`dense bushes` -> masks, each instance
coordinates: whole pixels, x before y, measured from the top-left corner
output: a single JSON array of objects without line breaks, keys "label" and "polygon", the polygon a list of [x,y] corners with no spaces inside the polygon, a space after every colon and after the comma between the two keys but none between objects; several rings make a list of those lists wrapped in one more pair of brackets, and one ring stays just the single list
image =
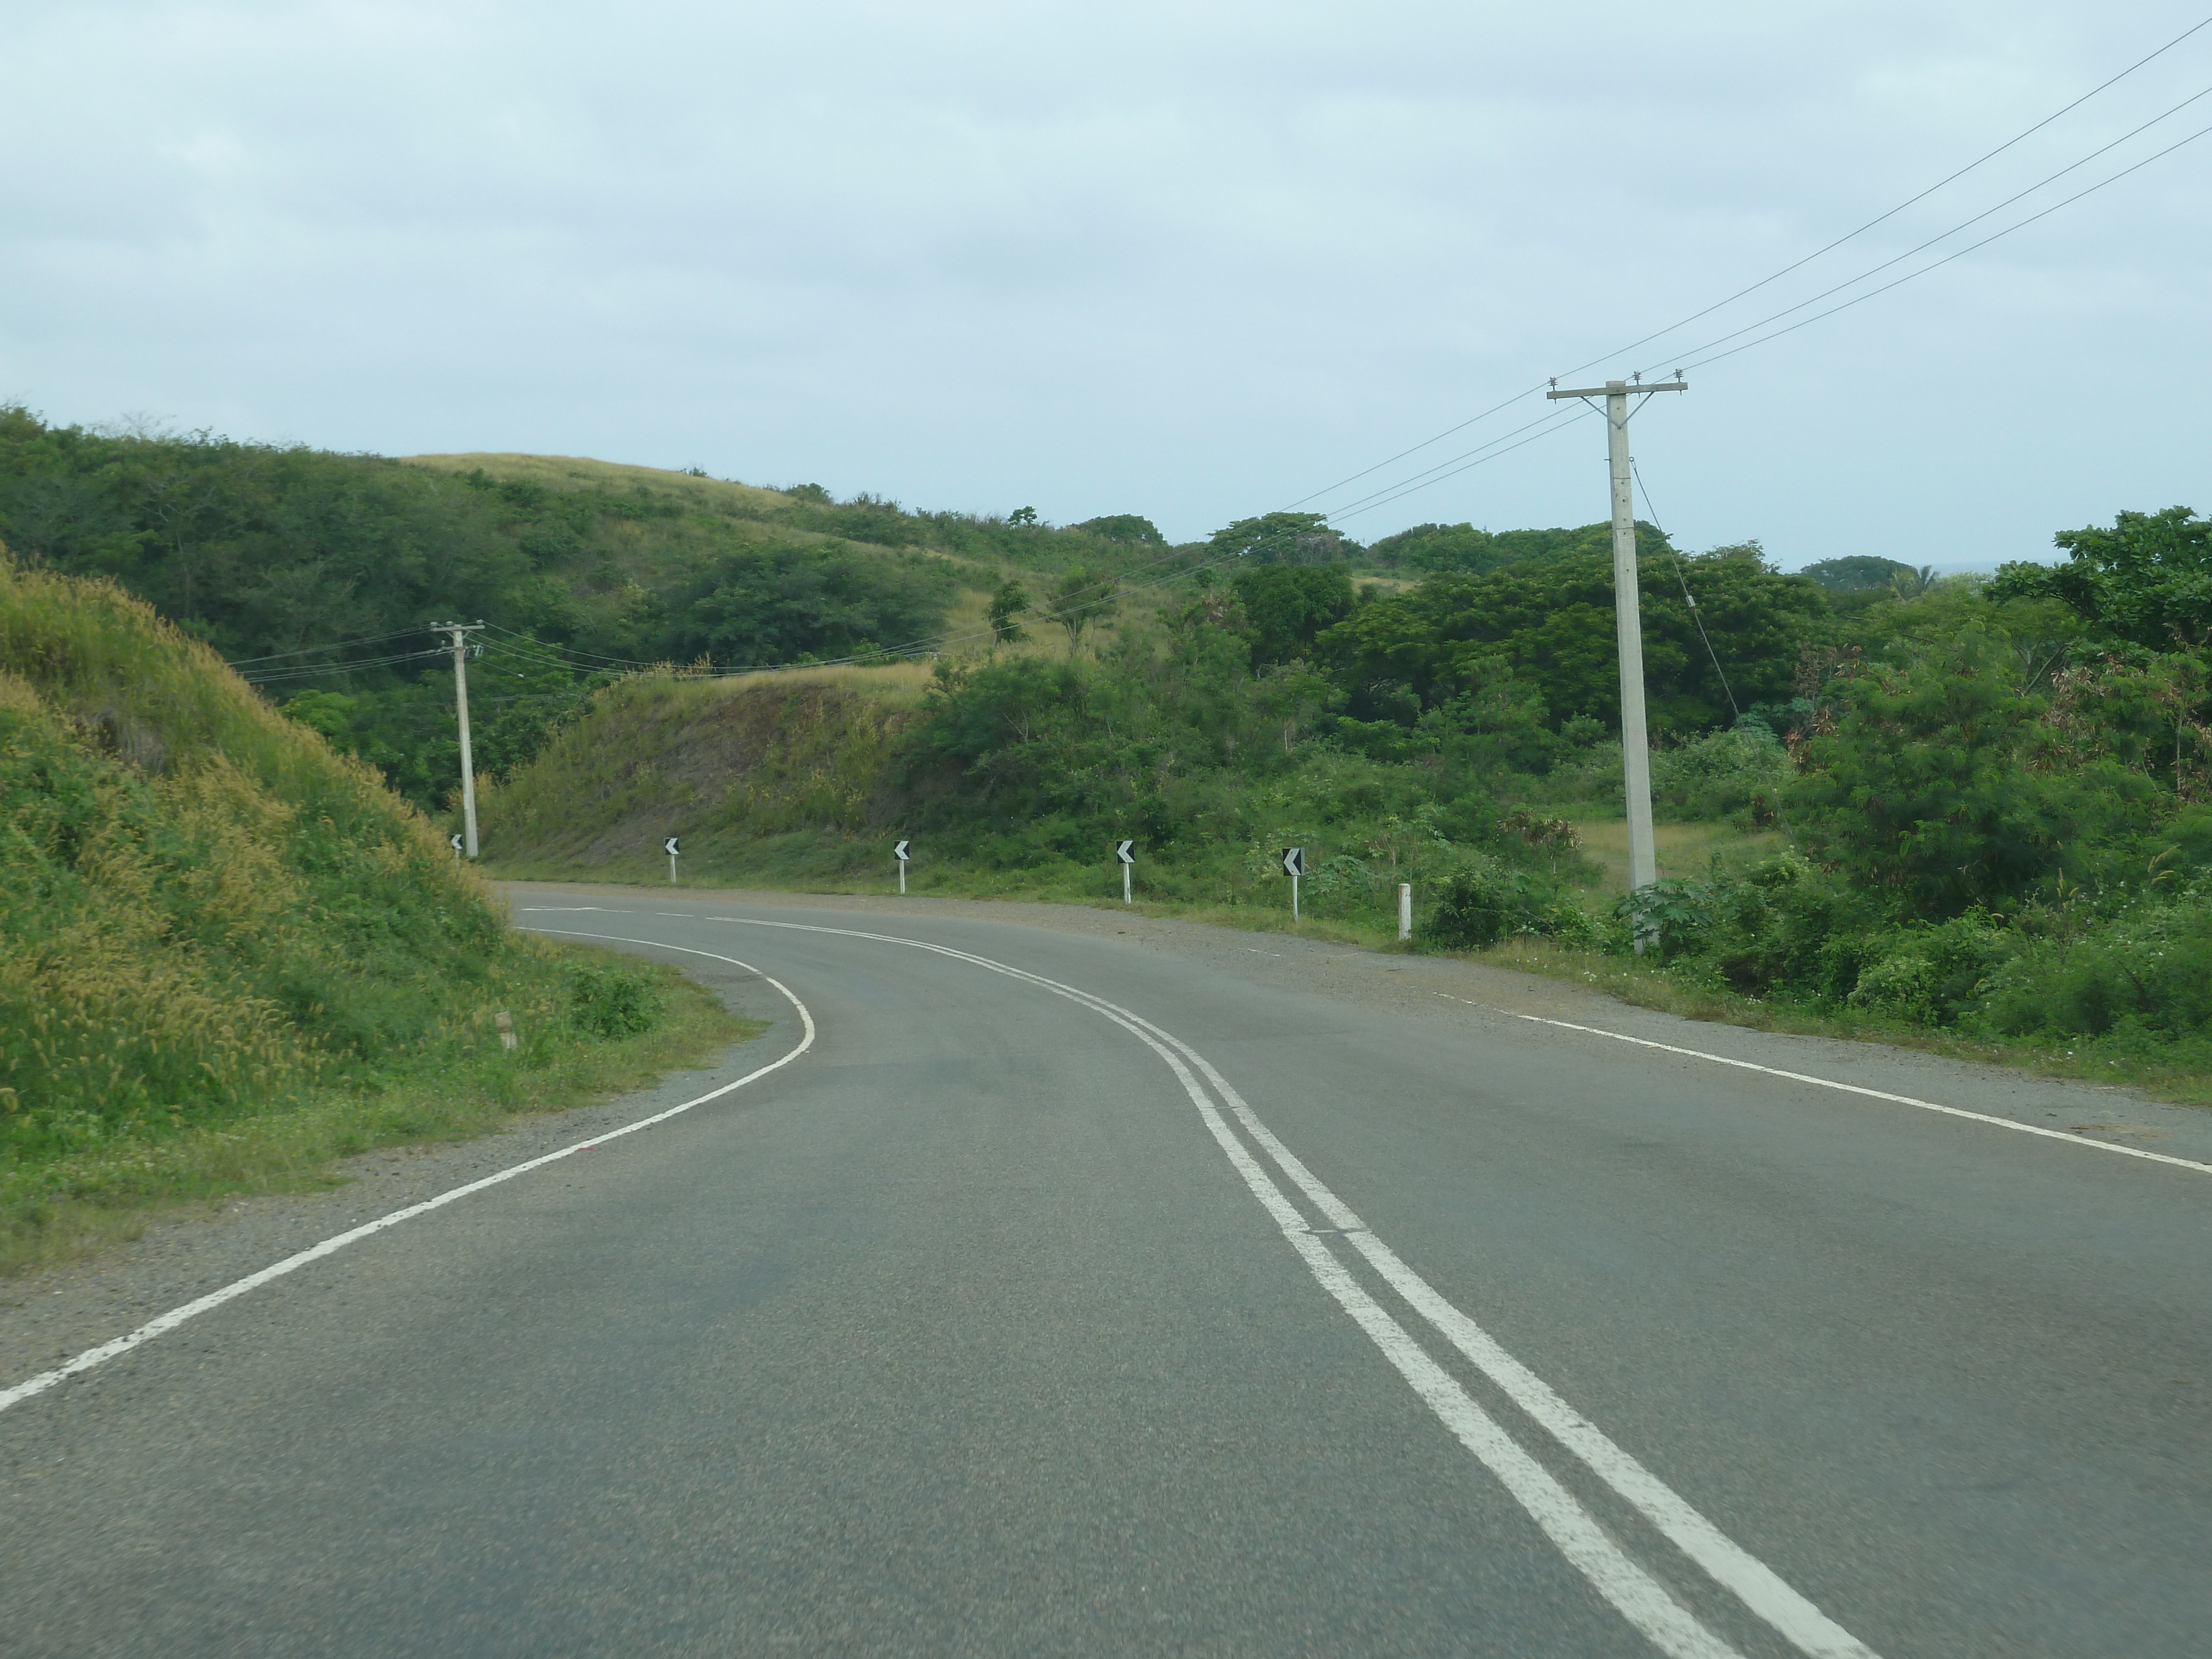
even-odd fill
[{"label": "dense bushes", "polygon": [[[1409,688],[1428,707],[1448,702],[1472,678],[1494,676],[1501,667],[1524,679],[1540,696],[1553,730],[1579,718],[1618,730],[1619,690],[1610,558],[1594,552],[1563,552],[1549,558],[1517,561],[1486,575],[1435,574],[1407,592],[1370,603],[1322,636],[1317,649],[1347,687],[1392,682]],[[1665,552],[1640,556],[1646,672],[1652,730],[1687,737],[1729,720],[1733,702],[1781,701],[1791,695],[1804,647],[1829,635],[1826,600],[1814,583],[1774,572],[1753,547],[1745,547],[1676,561]],[[1695,612],[1683,596],[1684,581],[1695,592]],[[1728,663],[1726,685],[1714,657]]]}]

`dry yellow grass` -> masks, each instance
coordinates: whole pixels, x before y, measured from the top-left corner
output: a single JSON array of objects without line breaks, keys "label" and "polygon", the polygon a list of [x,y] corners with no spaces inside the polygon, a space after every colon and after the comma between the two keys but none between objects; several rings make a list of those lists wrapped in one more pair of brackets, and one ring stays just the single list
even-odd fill
[{"label": "dry yellow grass", "polygon": [[[1661,823],[1655,826],[1655,850],[1659,876],[1662,879],[1704,878],[1709,872],[1717,854],[1725,868],[1783,851],[1786,839],[1773,831],[1744,831],[1725,823],[1703,822],[1685,823]],[[1622,819],[1580,820],[1575,825],[1583,853],[1604,870],[1603,889],[1608,895],[1625,895],[1629,889],[1626,820]]]},{"label": "dry yellow grass", "polygon": [[455,473],[479,469],[495,478],[540,483],[551,488],[571,489],[615,484],[640,484],[708,505],[742,506],[762,511],[791,504],[792,498],[781,492],[734,482],[696,477],[682,471],[572,457],[495,453],[428,454],[402,458],[406,463]]},{"label": "dry yellow grass", "polygon": [[835,685],[858,691],[899,707],[918,705],[933,676],[933,665],[927,661],[907,660],[874,665],[826,665],[761,671],[719,678],[702,688],[705,696],[732,696],[764,684],[787,686],[801,684]]}]

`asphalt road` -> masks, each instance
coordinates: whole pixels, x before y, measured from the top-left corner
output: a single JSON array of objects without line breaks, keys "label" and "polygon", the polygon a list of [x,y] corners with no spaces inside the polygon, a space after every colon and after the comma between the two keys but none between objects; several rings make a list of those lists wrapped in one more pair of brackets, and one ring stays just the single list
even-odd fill
[{"label": "asphalt road", "polygon": [[[692,1109],[432,1210],[292,1271],[0,1413],[0,1652],[9,1656],[1037,1654],[2180,1656],[2212,1652],[2211,1175],[1521,1018],[1403,974],[1402,960],[1193,930],[1084,934],[936,911],[523,893],[524,920],[680,962],[776,1026],[706,1087],[750,1072],[814,1037],[793,1062]],[[2029,1122],[2045,1097],[2002,1073],[1674,1023],[1670,1043],[1873,1086]],[[1652,1019],[1586,998],[1578,1023],[1648,1034]],[[2165,1150],[2197,1156],[2183,1115]]]}]

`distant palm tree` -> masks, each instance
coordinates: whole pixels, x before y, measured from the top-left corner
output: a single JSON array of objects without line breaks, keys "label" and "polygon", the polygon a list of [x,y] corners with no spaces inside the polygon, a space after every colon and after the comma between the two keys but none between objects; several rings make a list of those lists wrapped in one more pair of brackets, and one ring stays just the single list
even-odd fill
[{"label": "distant palm tree", "polygon": [[1891,584],[1893,590],[1899,599],[1911,599],[1923,593],[1935,583],[1936,574],[1933,565],[1923,565],[1911,572],[1901,572],[1893,576]]}]

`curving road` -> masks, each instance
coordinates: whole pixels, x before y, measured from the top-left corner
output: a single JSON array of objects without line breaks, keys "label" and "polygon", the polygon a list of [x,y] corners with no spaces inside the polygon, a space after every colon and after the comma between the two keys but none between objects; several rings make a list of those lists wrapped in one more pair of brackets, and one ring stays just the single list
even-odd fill
[{"label": "curving road", "polygon": [[1922,1058],[1676,1023],[1559,992],[1483,1002],[1461,969],[1197,928],[1012,926],[979,906],[874,909],[519,890],[522,922],[684,963],[775,1029],[647,1127],[611,1134],[199,1300],[62,1376],[1,1380],[0,1654],[39,1655],[1263,1654],[1581,1656],[2197,1656],[2212,1650],[2212,1133],[2179,1111],[2133,1137],[2075,1133],[2084,1092]]}]

